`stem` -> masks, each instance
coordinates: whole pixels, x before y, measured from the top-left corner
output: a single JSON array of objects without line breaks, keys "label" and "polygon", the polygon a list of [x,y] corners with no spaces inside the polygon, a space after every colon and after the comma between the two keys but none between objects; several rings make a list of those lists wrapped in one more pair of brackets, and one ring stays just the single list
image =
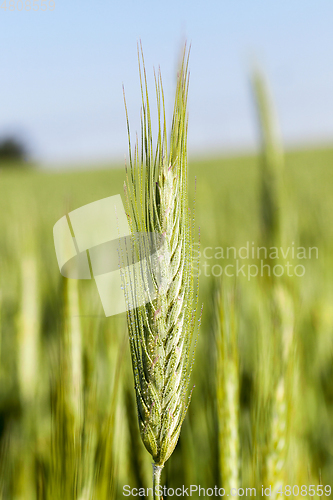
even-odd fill
[{"label": "stem", "polygon": [[163,498],[159,496],[160,482],[161,472],[163,468],[163,465],[161,466],[154,464],[153,465],[153,496],[154,500],[163,500]]}]

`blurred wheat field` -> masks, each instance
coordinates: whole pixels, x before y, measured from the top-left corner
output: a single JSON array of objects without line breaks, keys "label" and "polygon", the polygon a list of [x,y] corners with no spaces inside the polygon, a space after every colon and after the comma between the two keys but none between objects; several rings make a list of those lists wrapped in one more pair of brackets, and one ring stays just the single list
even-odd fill
[{"label": "blurred wheat field", "polygon": [[[237,487],[256,487],[260,497],[262,485],[272,485],[272,497],[281,485],[332,485],[333,463],[333,148],[287,151],[284,163],[284,185],[280,210],[283,229],[278,246],[318,247],[318,258],[302,261],[307,271],[303,277],[283,277],[270,280],[260,277],[223,278],[222,290],[219,277],[204,272],[204,264],[225,266],[233,260],[214,258],[216,248],[263,246],[261,218],[262,190],[262,158],[258,155],[225,158],[189,159],[190,205],[196,197],[196,224],[200,229],[201,270],[199,304],[205,303],[192,380],[194,391],[178,444],[163,472],[163,483],[171,488],[186,485]],[[66,173],[9,171],[0,171],[0,326],[0,499],[123,499],[123,486],[151,488],[151,460],[140,440],[136,411],[125,314],[106,319],[93,281],[67,280],[60,276],[54,249],[52,228],[56,221],[71,210],[105,197],[123,193],[124,167]]]}]

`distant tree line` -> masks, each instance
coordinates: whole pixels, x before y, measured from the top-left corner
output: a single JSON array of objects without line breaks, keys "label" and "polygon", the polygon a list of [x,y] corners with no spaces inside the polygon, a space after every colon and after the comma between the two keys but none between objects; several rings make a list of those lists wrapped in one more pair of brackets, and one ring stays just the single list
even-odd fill
[{"label": "distant tree line", "polygon": [[19,138],[9,136],[2,139],[0,137],[0,166],[3,167],[7,166],[9,167],[14,165],[18,166],[22,166],[27,164],[28,156],[28,152],[26,147],[24,143]]}]

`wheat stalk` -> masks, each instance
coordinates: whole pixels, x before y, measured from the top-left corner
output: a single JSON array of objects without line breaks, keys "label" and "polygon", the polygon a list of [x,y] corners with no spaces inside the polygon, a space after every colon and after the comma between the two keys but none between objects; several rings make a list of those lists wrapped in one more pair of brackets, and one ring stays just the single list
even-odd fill
[{"label": "wheat stalk", "polygon": [[[195,324],[194,287],[193,283],[191,246],[192,242],[191,221],[187,198],[187,111],[188,79],[188,54],[186,48],[178,76],[170,142],[168,149],[163,89],[160,71],[155,77],[158,111],[158,133],[156,149],[154,154],[151,127],[150,110],[144,61],[141,47],[143,71],[142,76],[140,53],[139,63],[142,97],[141,136],[141,152],[137,140],[133,159],[131,155],[131,143],[129,134],[130,166],[125,189],[129,213],[129,221],[132,233],[141,232],[158,232],[165,237],[163,252],[160,257],[164,286],[160,288],[154,280],[155,297],[146,304],[128,312],[128,324],[139,424],[142,441],[154,460],[153,468],[154,486],[159,487],[161,470],[176,446],[189,403],[188,388],[193,359],[192,341]],[[154,491],[155,498],[159,498],[158,494]]]}]

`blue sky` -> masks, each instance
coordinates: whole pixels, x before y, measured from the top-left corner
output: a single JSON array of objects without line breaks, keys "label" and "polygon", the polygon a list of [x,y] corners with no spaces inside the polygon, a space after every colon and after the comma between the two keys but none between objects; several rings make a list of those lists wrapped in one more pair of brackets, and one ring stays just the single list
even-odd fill
[{"label": "blue sky", "polygon": [[19,12],[0,9],[0,136],[10,132],[23,134],[31,145],[35,157],[44,163],[70,163],[83,164],[96,160],[123,159],[127,152],[126,127],[121,84],[125,85],[132,131],[139,129],[140,95],[136,47],[138,39],[142,40],[152,96],[154,96],[153,67],[161,66],[168,109],[172,109],[177,64],[183,40],[191,41],[189,116],[189,154],[213,154],[254,148],[258,143],[258,134],[249,83],[249,72],[252,60],[257,59],[267,73],[274,97],[284,140],[288,146],[333,141],[333,0],[273,0],[161,1],[55,0],[55,11]]}]

